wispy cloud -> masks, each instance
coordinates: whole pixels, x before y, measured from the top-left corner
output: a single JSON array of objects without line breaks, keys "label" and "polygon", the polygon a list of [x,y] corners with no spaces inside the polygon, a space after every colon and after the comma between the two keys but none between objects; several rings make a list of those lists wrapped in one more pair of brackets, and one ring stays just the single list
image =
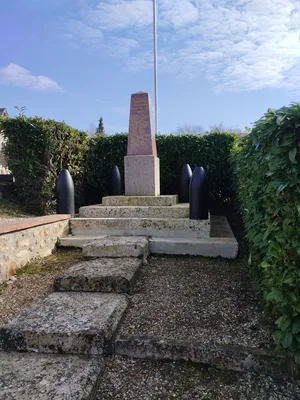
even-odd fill
[{"label": "wispy cloud", "polygon": [[[299,0],[158,0],[159,40],[159,67],[161,72],[177,74],[181,79],[191,79],[204,76],[211,81],[214,88],[219,91],[245,91],[269,88],[284,88],[299,92],[300,84],[300,7]],[[96,37],[99,44],[113,57],[127,56],[123,64],[127,69],[135,71],[152,68],[151,56],[152,48],[151,28],[152,20],[152,0],[81,0],[81,20],[69,30],[69,34],[77,33],[77,42],[87,43],[90,36],[92,43]]]},{"label": "wispy cloud", "polygon": [[96,46],[103,43],[103,36],[102,31],[98,29],[88,25],[84,21],[73,19],[68,19],[65,24],[65,30],[63,36],[63,38],[67,40],[71,43],[77,47],[80,45]]},{"label": "wispy cloud", "polygon": [[152,23],[152,10],[153,0],[113,0],[111,1],[103,1],[99,2],[98,6],[90,10],[86,14],[87,21],[92,24],[96,24],[104,30],[117,30],[135,27],[143,27]]},{"label": "wispy cloud", "polygon": [[123,37],[111,37],[105,42],[107,43],[103,46],[110,52],[110,55],[119,58],[123,58],[124,56],[128,56],[131,53],[139,48],[139,44],[137,40],[132,39]]},{"label": "wispy cloud", "polygon": [[199,12],[196,6],[189,0],[165,0],[160,2],[160,8],[161,12],[160,16],[160,20],[163,25],[171,25],[175,28],[185,27],[188,24],[192,24],[197,22],[199,16]]},{"label": "wispy cloud", "polygon": [[54,81],[46,76],[37,76],[33,75],[26,69],[14,63],[11,63],[4,68],[0,68],[0,83],[13,85],[19,87],[43,92],[48,91],[60,91],[63,89]]}]

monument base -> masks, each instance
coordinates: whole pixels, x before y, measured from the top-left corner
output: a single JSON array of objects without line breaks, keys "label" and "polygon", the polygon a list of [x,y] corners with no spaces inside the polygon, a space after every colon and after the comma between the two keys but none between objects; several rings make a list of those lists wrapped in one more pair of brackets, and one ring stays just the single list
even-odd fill
[{"label": "monument base", "polygon": [[125,196],[160,196],[160,168],[159,157],[152,155],[134,155],[132,156],[125,156],[124,162],[125,172]]}]

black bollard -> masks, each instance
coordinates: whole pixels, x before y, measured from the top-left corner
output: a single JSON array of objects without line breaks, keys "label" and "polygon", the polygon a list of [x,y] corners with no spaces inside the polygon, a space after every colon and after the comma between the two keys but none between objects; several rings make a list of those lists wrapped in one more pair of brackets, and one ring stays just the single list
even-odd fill
[{"label": "black bollard", "polygon": [[121,175],[118,166],[114,166],[112,169],[111,176],[110,185],[111,183],[111,189],[110,191],[112,196],[118,196],[122,194],[122,186]]},{"label": "black bollard", "polygon": [[189,188],[192,175],[192,171],[189,164],[185,164],[182,168],[180,173],[179,186],[179,203],[188,203],[189,201]]},{"label": "black bollard", "polygon": [[193,173],[190,184],[190,219],[201,220],[208,219],[208,191],[207,178],[203,167],[196,167]]},{"label": "black bollard", "polygon": [[71,214],[73,217],[75,214],[75,194],[73,181],[71,176],[68,170],[64,168],[59,175],[57,185],[57,214]]}]

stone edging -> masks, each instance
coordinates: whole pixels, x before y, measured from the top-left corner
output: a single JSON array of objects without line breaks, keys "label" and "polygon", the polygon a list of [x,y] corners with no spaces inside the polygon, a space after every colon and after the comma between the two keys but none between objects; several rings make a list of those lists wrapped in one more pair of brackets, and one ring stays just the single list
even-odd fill
[{"label": "stone edging", "polygon": [[13,223],[3,224],[5,225],[0,226],[0,235],[10,233],[27,229],[34,227],[62,221],[67,220],[71,218],[71,215],[67,214],[61,214],[57,215],[52,215],[40,217],[28,218],[29,219],[19,221],[17,220]]},{"label": "stone edging", "polygon": [[264,372],[273,374],[277,376],[289,376],[293,375],[293,367],[290,361],[272,351],[258,348],[252,348],[235,345],[219,344],[205,344],[197,342],[190,342],[172,339],[157,339],[140,337],[142,338],[116,339],[114,352],[118,355],[144,359],[188,361],[203,364],[207,364],[222,369],[229,369],[235,371],[252,371],[260,373]]}]

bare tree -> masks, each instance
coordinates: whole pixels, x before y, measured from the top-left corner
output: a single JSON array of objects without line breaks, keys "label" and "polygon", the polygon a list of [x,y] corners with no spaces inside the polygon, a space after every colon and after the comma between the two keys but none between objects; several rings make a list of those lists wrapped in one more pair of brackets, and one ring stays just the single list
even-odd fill
[{"label": "bare tree", "polygon": [[90,135],[94,135],[96,133],[97,129],[95,125],[93,124],[95,123],[91,123],[89,127],[88,131]]},{"label": "bare tree", "polygon": [[244,129],[244,130],[238,127],[226,126],[221,122],[220,123],[215,125],[211,125],[209,128],[209,132],[223,132],[241,134],[246,134],[247,132],[247,128]]},{"label": "bare tree", "polygon": [[191,134],[195,135],[200,134],[204,134],[206,133],[202,126],[200,125],[194,125],[186,124],[186,123],[176,128],[174,134],[178,135],[183,134]]}]

